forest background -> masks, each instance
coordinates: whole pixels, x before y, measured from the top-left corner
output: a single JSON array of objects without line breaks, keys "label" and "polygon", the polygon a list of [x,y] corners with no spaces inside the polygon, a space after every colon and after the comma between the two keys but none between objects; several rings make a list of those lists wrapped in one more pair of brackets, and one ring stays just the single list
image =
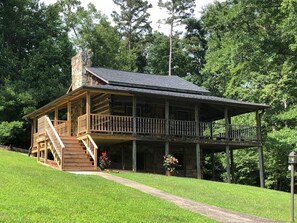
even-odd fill
[{"label": "forest background", "polygon": [[[159,1],[159,5],[167,14],[167,19],[160,21],[169,25],[172,29],[168,36],[160,32],[152,30],[148,9],[152,7],[146,0],[113,0],[120,8],[120,12],[113,12],[111,21],[90,3],[86,9],[76,0],[60,0],[54,4],[46,5],[36,0],[0,0],[0,144],[30,148],[30,124],[22,118],[26,114],[65,94],[70,85],[70,61],[72,56],[84,49],[90,49],[94,52],[92,65],[123,70],[168,75],[169,71],[211,91],[214,95],[254,102],[265,103],[271,106],[262,116],[266,186],[273,189],[289,191],[289,173],[287,167],[287,158],[290,151],[296,148],[297,98],[297,0],[229,0],[213,3],[204,8],[199,19],[193,15],[194,0],[173,0]],[[234,151],[235,175],[235,183],[259,185],[258,158],[256,149]],[[224,154],[217,154],[215,158],[216,180],[225,181]],[[234,118],[238,124],[255,125],[254,113]],[[204,157],[204,178],[211,179],[210,157]],[[170,53],[172,51],[171,64],[169,69]],[[176,28],[183,24],[184,30]]]}]

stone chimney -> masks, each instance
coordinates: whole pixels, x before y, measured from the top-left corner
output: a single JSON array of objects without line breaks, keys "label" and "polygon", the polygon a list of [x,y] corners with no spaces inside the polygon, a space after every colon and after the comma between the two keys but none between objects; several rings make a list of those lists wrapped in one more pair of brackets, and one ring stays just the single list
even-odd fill
[{"label": "stone chimney", "polygon": [[90,49],[86,51],[83,51],[74,56],[71,61],[72,71],[72,90],[74,90],[82,86],[87,84],[87,78],[86,71],[85,67],[89,67],[93,65],[92,64],[91,58],[93,54]]}]

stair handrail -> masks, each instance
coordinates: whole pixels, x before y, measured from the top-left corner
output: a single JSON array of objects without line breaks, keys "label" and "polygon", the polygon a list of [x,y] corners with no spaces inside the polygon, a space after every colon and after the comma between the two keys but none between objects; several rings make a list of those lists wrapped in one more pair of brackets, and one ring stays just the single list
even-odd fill
[{"label": "stair handrail", "polygon": [[[65,146],[57,132],[48,116],[45,116],[46,121],[45,130],[57,153],[61,161],[61,165],[63,165],[63,151],[65,148]],[[56,142],[57,140],[59,145],[56,145]],[[58,148],[59,147],[61,148]]]},{"label": "stair handrail", "polygon": [[92,145],[93,145],[94,152],[93,156],[94,155],[93,159],[94,161],[94,168],[96,171],[98,164],[98,155],[97,150],[98,152],[98,147],[97,145],[91,136],[88,134],[87,136]]},{"label": "stair handrail", "polygon": [[92,138],[88,135],[87,135],[83,137],[80,137],[79,140],[81,140],[86,148],[90,155],[93,159],[94,161],[95,159],[95,155],[94,153],[90,147],[87,141],[84,140],[88,139],[90,141],[93,146],[94,150],[99,148],[97,146],[95,143]]},{"label": "stair handrail", "polygon": [[[90,156],[91,156],[94,161],[94,168],[97,169],[97,165],[98,161],[97,160],[98,156],[97,153],[98,147],[94,140],[93,139],[89,134],[86,135],[78,138],[78,140],[82,141],[88,152]],[[90,145],[88,144],[91,143],[93,150],[92,150]],[[85,140],[87,139],[88,141]]]},{"label": "stair handrail", "polygon": [[98,147],[92,137],[88,134],[87,136],[92,144],[94,148],[94,149],[98,149]]}]

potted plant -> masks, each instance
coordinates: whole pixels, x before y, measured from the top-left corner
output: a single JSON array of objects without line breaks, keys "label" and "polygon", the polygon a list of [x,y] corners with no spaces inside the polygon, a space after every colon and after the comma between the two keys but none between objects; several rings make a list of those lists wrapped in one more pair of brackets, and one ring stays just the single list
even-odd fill
[{"label": "potted plant", "polygon": [[171,176],[173,171],[176,170],[174,169],[180,165],[177,163],[179,163],[178,159],[173,156],[169,154],[168,154],[164,156],[163,165],[165,167],[166,171],[166,176]]},{"label": "potted plant", "polygon": [[110,166],[111,162],[108,157],[106,153],[107,152],[102,152],[100,157],[99,158],[99,166],[101,170],[103,170]]}]

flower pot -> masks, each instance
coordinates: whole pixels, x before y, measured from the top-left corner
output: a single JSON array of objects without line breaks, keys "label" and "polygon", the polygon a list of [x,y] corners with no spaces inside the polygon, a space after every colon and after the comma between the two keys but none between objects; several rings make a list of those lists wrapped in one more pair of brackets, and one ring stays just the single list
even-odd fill
[{"label": "flower pot", "polygon": [[172,174],[173,173],[168,170],[166,170],[166,176],[171,176]]}]

